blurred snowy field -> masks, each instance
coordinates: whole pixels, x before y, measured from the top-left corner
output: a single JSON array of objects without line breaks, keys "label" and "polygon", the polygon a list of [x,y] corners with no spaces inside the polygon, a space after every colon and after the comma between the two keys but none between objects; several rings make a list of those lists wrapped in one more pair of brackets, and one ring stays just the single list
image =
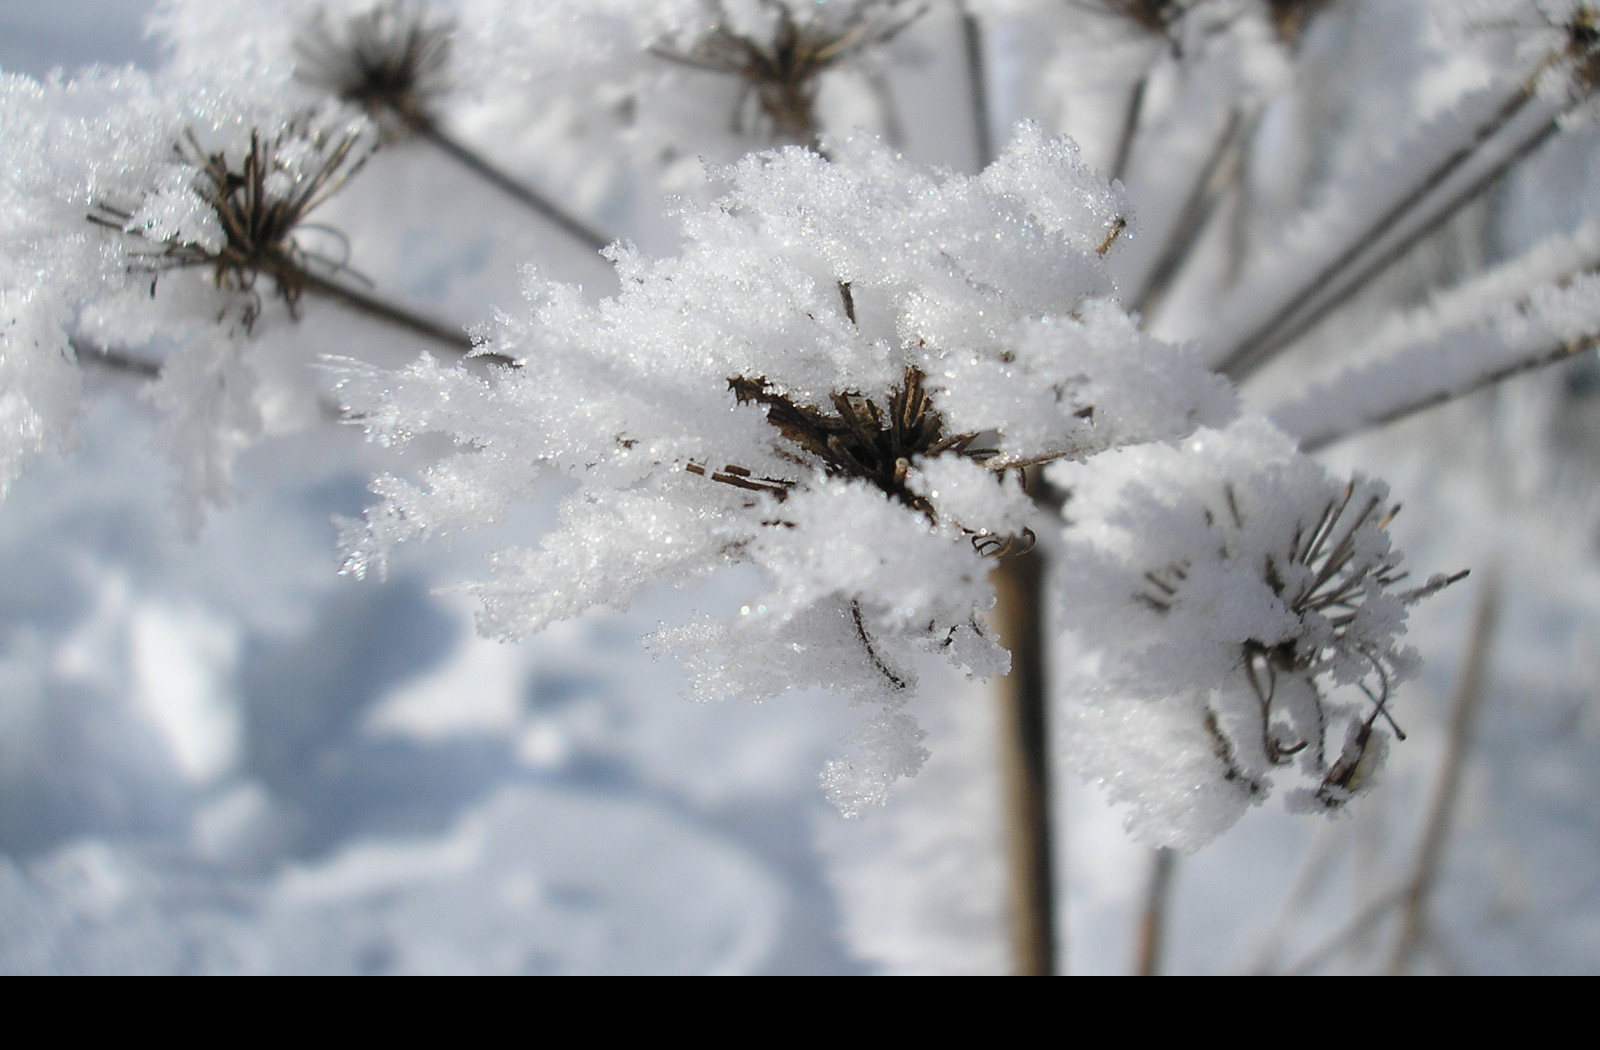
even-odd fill
[{"label": "blurred snowy field", "polygon": [[[76,456],[34,465],[0,510],[0,972],[659,973],[1002,972],[1006,966],[1000,819],[989,694],[953,676],[929,676],[919,712],[934,759],[883,811],[846,823],[824,802],[816,776],[856,720],[844,700],[801,695],[762,705],[685,702],[676,665],[654,662],[636,641],[689,603],[716,606],[716,591],[652,593],[627,614],[591,615],[514,646],[477,639],[468,597],[440,590],[473,574],[494,539],[406,550],[387,583],[340,578],[333,517],[361,512],[368,478],[391,462],[356,430],[286,405],[273,436],[241,459],[242,503],[215,513],[195,543],[181,540],[168,504],[171,468],[151,449],[154,419],[119,376],[103,375]],[[1594,546],[1598,400],[1577,374],[1533,379],[1333,451],[1330,464],[1382,474],[1406,505],[1394,534],[1417,565],[1476,574],[1418,611],[1410,635],[1429,667],[1402,691],[1397,714],[1412,739],[1395,747],[1383,784],[1346,817],[1327,822],[1256,809],[1218,843],[1176,864],[1166,969],[1188,973],[1293,968],[1394,889],[1411,869],[1441,756],[1474,606],[1490,572],[1506,590],[1490,651],[1487,692],[1419,968],[1471,972],[1595,972],[1600,961],[1600,581]],[[1065,970],[1120,973],[1129,967],[1149,857],[1091,787],[1057,773]],[[0,67],[41,76],[53,65],[153,60],[137,29],[141,3],[0,3]],[[491,295],[513,295],[512,269],[485,247],[428,243],[401,247],[413,285],[468,265],[505,274]],[[1332,969],[1381,967],[1394,926],[1390,912],[1341,942],[1366,954],[1334,957]],[[551,509],[535,500],[506,531],[542,525]]]}]

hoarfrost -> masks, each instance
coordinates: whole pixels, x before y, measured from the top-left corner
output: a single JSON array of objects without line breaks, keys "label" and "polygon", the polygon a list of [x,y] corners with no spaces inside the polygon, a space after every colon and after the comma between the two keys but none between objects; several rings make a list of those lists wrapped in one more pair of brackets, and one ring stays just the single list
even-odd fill
[{"label": "hoarfrost", "polygon": [[848,812],[883,799],[890,782],[920,765],[913,722],[902,707],[921,655],[940,654],[982,677],[1008,665],[983,619],[993,602],[987,554],[1004,554],[1050,526],[1016,483],[1016,466],[1088,456],[1127,443],[1179,437],[1233,413],[1228,384],[1199,367],[1188,352],[1145,338],[1111,302],[1100,256],[1124,222],[1117,195],[1078,164],[1075,149],[1026,127],[995,167],[975,178],[921,170],[865,136],[834,143],[832,160],[799,148],[754,155],[720,174],[730,189],[714,207],[684,211],[684,254],[653,262],[625,245],[613,251],[624,292],[597,305],[529,273],[527,310],[502,318],[483,346],[519,361],[486,381],[428,363],[396,376],[348,369],[342,395],[380,435],[401,439],[427,428],[450,433],[462,451],[414,484],[383,480],[365,532],[351,529],[349,572],[381,571],[392,545],[419,533],[443,534],[492,522],[505,498],[553,467],[579,483],[541,546],[498,553],[490,577],[470,587],[483,600],[482,629],[503,637],[522,636],[597,604],[625,607],[643,587],[752,562],[766,583],[738,612],[659,631],[651,645],[683,654],[698,698],[764,697],[811,685],[846,692],[878,710],[851,758],[828,773],[828,793]]},{"label": "hoarfrost", "polygon": [[[1131,803],[1133,832],[1159,845],[1196,849],[1231,825],[1249,804],[1265,799],[1277,776],[1297,781],[1292,807],[1334,810],[1371,784],[1381,762],[1394,688],[1418,669],[1414,652],[1399,643],[1409,606],[1460,577],[1437,576],[1410,588],[1384,529],[1393,515],[1383,484],[1363,478],[1337,484],[1268,423],[1246,418],[1221,431],[1203,430],[1178,447],[1145,444],[1060,470],[1059,482],[1072,488],[1079,543],[1068,547],[1061,569],[1063,621],[1098,655],[1071,690],[1077,761],[1083,773],[1106,784],[1114,800]],[[1353,686],[1361,699],[1343,700],[1333,690]]]}]

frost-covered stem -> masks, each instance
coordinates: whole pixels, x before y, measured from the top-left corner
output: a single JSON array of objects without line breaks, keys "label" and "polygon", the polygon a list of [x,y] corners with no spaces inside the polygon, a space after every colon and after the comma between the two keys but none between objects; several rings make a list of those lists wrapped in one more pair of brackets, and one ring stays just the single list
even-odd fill
[{"label": "frost-covered stem", "polygon": [[441,129],[431,120],[412,118],[406,121],[412,131],[432,144],[472,172],[557,226],[571,237],[597,252],[613,243],[614,237],[574,216],[546,196],[511,176]]},{"label": "frost-covered stem", "polygon": [[[1342,428],[1301,436],[1301,449],[1308,453],[1318,451],[1328,446],[1477,392],[1519,375],[1566,361],[1580,353],[1600,347],[1600,332],[1564,342],[1540,354],[1481,375],[1466,385],[1451,387],[1408,399],[1392,406],[1369,413],[1357,423]],[[1337,397],[1337,389],[1327,391],[1328,396]]]},{"label": "frost-covered stem", "polygon": [[1177,855],[1171,848],[1158,848],[1152,853],[1144,903],[1140,917],[1134,971],[1138,976],[1156,976],[1160,973],[1168,907]]},{"label": "frost-covered stem", "polygon": [[1227,373],[1237,382],[1247,378],[1333,311],[1346,303],[1372,279],[1488,190],[1514,165],[1530,155],[1560,129],[1559,117],[1552,117],[1504,158],[1459,192],[1411,234],[1376,256],[1345,281],[1333,294],[1323,299],[1261,347],[1252,361],[1239,374]]},{"label": "frost-covered stem", "polygon": [[1489,655],[1498,618],[1499,592],[1497,573],[1485,572],[1461,673],[1455,693],[1450,734],[1413,874],[1403,890],[1401,929],[1388,965],[1391,974],[1405,971],[1426,934],[1428,900],[1436,881],[1451,827],[1476,718],[1481,709]]},{"label": "frost-covered stem", "polygon": [[986,168],[995,158],[995,154],[982,29],[976,16],[972,14],[964,2],[960,6],[965,57],[968,75],[970,104],[972,108],[975,145],[979,170]]},{"label": "frost-covered stem", "polygon": [[[1470,139],[1429,170],[1405,195],[1366,224],[1342,250],[1284,300],[1281,306],[1257,327],[1235,342],[1220,361],[1217,369],[1237,382],[1253,372],[1289,340],[1281,335],[1307,304],[1347,272],[1387,231],[1406,218],[1452,176],[1477,155],[1478,151],[1499,134],[1536,96],[1530,87],[1523,87],[1474,132]],[[1537,143],[1531,143],[1514,152],[1493,169],[1492,176],[1474,183],[1471,191],[1476,195]],[[1470,198],[1458,197],[1438,221],[1459,209]],[[1535,136],[1539,142],[1555,129],[1554,118]],[[1417,234],[1403,239],[1394,254],[1404,251],[1417,240]],[[1360,279],[1363,283],[1374,271],[1369,270]]]},{"label": "frost-covered stem", "polygon": [[463,329],[452,330],[426,317],[303,269],[296,276],[303,290],[332,300],[354,311],[422,336],[460,353],[468,353],[472,348],[472,343]]},{"label": "frost-covered stem", "polygon": [[[1008,865],[1008,902],[1014,975],[1053,976],[1057,954],[1049,794],[1046,665],[1043,619],[1046,615],[1043,582],[1048,566],[1041,550],[1005,558],[996,572],[996,629],[1012,655],[1011,671],[998,684],[1000,758],[1005,785]],[[981,28],[976,17],[961,5],[978,168],[986,168],[995,158]]]},{"label": "frost-covered stem", "polygon": [[1043,623],[1045,608],[1043,583],[1045,562],[1039,551],[1005,558],[995,573],[997,598],[996,629],[1013,657],[1010,673],[999,681],[999,737],[1005,788],[1009,866],[1009,909],[1015,975],[1053,975],[1058,948],[1056,943],[1047,733],[1047,689]]},{"label": "frost-covered stem", "polygon": [[1237,151],[1246,122],[1242,113],[1235,107],[1212,152],[1198,174],[1180,214],[1180,219],[1161,254],[1148,272],[1138,294],[1131,300],[1130,309],[1146,318],[1158,308],[1161,300],[1189,258],[1213,211],[1213,206],[1221,191],[1221,186],[1232,178],[1223,174],[1230,158],[1237,159]]}]

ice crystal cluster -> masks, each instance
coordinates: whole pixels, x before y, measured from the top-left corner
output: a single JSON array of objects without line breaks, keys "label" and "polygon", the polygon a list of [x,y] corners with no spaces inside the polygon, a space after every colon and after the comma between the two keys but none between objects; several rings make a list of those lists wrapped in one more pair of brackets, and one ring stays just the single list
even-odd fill
[{"label": "ice crystal cluster", "polygon": [[916,728],[902,709],[922,654],[942,656],[980,676],[1005,670],[1008,657],[985,625],[992,558],[1059,526],[1041,518],[1018,481],[1022,466],[1086,458],[1123,445],[1175,440],[1233,413],[1232,391],[1184,351],[1147,338],[1111,298],[1101,259],[1125,225],[1118,195],[1076,161],[1074,148],[1025,126],[1009,151],[977,178],[923,171],[869,138],[835,144],[833,161],[800,147],[754,155],[724,174],[729,189],[714,208],[684,213],[681,256],[652,261],[625,247],[613,251],[624,291],[600,305],[530,274],[527,310],[500,318],[483,345],[520,363],[489,378],[425,361],[399,379],[351,366],[342,394],[370,425],[393,438],[438,429],[463,448],[415,486],[389,476],[377,485],[385,500],[351,531],[350,572],[381,571],[395,542],[491,523],[549,467],[567,472],[579,486],[562,504],[560,525],[536,547],[503,551],[477,591],[485,632],[512,639],[595,605],[626,606],[642,587],[749,563],[760,569],[760,587],[736,610],[708,611],[651,639],[685,659],[697,698],[769,698],[799,685],[845,691],[878,712],[856,741],[860,754],[831,768],[828,791],[847,812],[882,798],[889,782],[921,764]]}]

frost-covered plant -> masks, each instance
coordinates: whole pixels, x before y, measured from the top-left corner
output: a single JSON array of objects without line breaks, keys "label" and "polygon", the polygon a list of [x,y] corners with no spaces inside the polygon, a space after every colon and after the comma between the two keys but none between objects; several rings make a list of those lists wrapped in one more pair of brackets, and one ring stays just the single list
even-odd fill
[{"label": "frost-covered plant", "polygon": [[[488,633],[518,637],[597,604],[626,605],[643,586],[743,566],[750,601],[659,632],[652,644],[683,656],[697,696],[773,696],[797,685],[836,688],[879,712],[828,781],[846,810],[876,799],[921,756],[904,704],[923,656],[943,656],[981,676],[1007,664],[985,621],[993,561],[1039,539],[1064,554],[1063,600],[1100,651],[1082,722],[1118,726],[1123,743],[1097,752],[1156,840],[1191,845],[1215,833],[1276,777],[1295,776],[1307,808],[1342,806],[1380,760],[1391,689],[1413,666],[1397,638],[1405,608],[1441,582],[1406,590],[1382,530],[1384,496],[1374,482],[1337,485],[1261,422],[1234,426],[1230,383],[1152,334],[1201,335],[1213,370],[1240,382],[1296,353],[1303,336],[1549,138],[1582,126],[1596,85],[1597,16],[1590,3],[1493,3],[1467,13],[1508,13],[1525,40],[1467,78],[1426,56],[1409,75],[1455,86],[1349,108],[1350,125],[1386,130],[1377,148],[1287,177],[1271,152],[1316,126],[1294,129],[1298,64],[1342,6],[1315,0],[995,0],[960,7],[971,55],[984,54],[978,12],[1028,10],[1049,26],[1080,17],[1140,37],[1125,113],[1104,152],[1128,189],[1114,189],[1033,127],[980,177],[931,173],[863,137],[749,157],[724,173],[726,195],[713,207],[682,207],[683,252],[652,261],[626,244],[610,251],[624,291],[603,304],[530,275],[529,305],[485,329],[481,348],[522,366],[490,372],[423,362],[402,377],[347,364],[344,396],[385,437],[447,433],[460,449],[416,484],[384,476],[381,505],[349,533],[351,572],[382,571],[394,543],[496,523],[553,468],[576,483],[541,547],[505,551],[478,592]],[[251,341],[314,292],[378,308],[328,279],[349,274],[339,251],[319,259],[304,219],[358,167],[377,123],[433,142],[593,247],[611,238],[507,175],[533,173],[592,206],[621,169],[647,199],[685,170],[782,139],[810,142],[885,101],[882,53],[950,12],[903,0],[458,0],[285,0],[247,5],[166,0],[156,21],[171,51],[164,77],[6,83],[4,147],[19,158],[3,189],[0,484],[37,448],[64,441],[77,400],[72,348],[156,347],[164,437],[198,503],[226,491],[228,455],[262,428]],[[1593,227],[1587,227],[1356,339],[1275,389],[1277,420],[1303,442],[1322,442],[1600,340]],[[1074,522],[1069,528],[1022,491],[1021,469],[1064,462]],[[1223,801],[1179,814],[1174,768]],[[1173,751],[1126,727],[1141,718],[1178,741]],[[1074,66],[1085,50],[1061,47],[1042,63]],[[1125,194],[1142,197],[1134,243]],[[1130,788],[1145,760],[1164,773]],[[493,163],[466,145],[492,142]]]},{"label": "frost-covered plant", "polygon": [[763,698],[808,684],[846,692],[882,710],[860,742],[864,755],[831,768],[828,791],[847,812],[883,798],[890,781],[920,764],[916,730],[901,710],[919,653],[940,654],[982,677],[1008,665],[982,618],[992,604],[987,561],[1045,527],[1014,475],[1024,466],[1089,456],[1124,444],[1177,438],[1232,413],[1230,390],[1183,352],[1144,337],[1108,294],[1100,258],[1124,223],[1116,193],[1078,164],[1072,147],[1028,129],[981,177],[934,176],[864,138],[836,144],[836,162],[799,148],[752,156],[727,173],[731,189],[714,208],[684,215],[684,254],[652,263],[629,249],[614,252],[624,291],[615,300],[590,305],[573,289],[530,280],[531,314],[501,318],[487,345],[525,366],[487,380],[425,362],[401,380],[356,370],[342,381],[343,395],[371,426],[395,437],[440,429],[465,450],[428,474],[421,489],[388,477],[376,486],[386,500],[350,531],[350,572],[380,571],[396,541],[491,523],[550,466],[568,472],[580,487],[562,503],[561,526],[535,550],[506,550],[475,592],[483,599],[482,629],[505,638],[524,635],[597,604],[626,606],[643,586],[753,563],[763,583],[731,619],[709,616],[660,632],[651,644],[678,652],[691,670],[694,696]]},{"label": "frost-covered plant", "polygon": [[154,273],[191,268],[208,270],[212,285],[226,292],[246,293],[240,316],[246,329],[252,327],[264,306],[255,284],[262,277],[272,280],[275,293],[294,315],[306,290],[320,285],[316,271],[338,269],[344,261],[326,259],[305,248],[297,234],[311,212],[342,187],[364,162],[371,144],[364,128],[335,113],[333,121],[309,117],[293,120],[269,138],[256,128],[249,130],[247,146],[230,158],[227,146],[211,149],[201,144],[193,129],[187,129],[174,147],[174,162],[136,204],[97,200],[87,216],[90,222],[121,232],[133,242],[128,249],[130,271]]},{"label": "frost-covered plant", "polygon": [[1268,423],[1247,419],[1221,431],[1201,430],[1179,447],[1145,445],[1062,472],[1082,506],[1064,556],[1062,618],[1098,654],[1093,681],[1083,681],[1076,719],[1085,771],[1108,782],[1113,798],[1132,804],[1131,827],[1159,844],[1194,848],[1219,833],[1270,791],[1275,774],[1300,782],[1288,798],[1294,810],[1333,810],[1370,786],[1387,747],[1384,722],[1399,735],[1389,711],[1394,687],[1417,671],[1416,653],[1399,643],[1408,607],[1466,575],[1437,575],[1411,588],[1385,530],[1396,512],[1382,483],[1363,478],[1337,483]]}]

